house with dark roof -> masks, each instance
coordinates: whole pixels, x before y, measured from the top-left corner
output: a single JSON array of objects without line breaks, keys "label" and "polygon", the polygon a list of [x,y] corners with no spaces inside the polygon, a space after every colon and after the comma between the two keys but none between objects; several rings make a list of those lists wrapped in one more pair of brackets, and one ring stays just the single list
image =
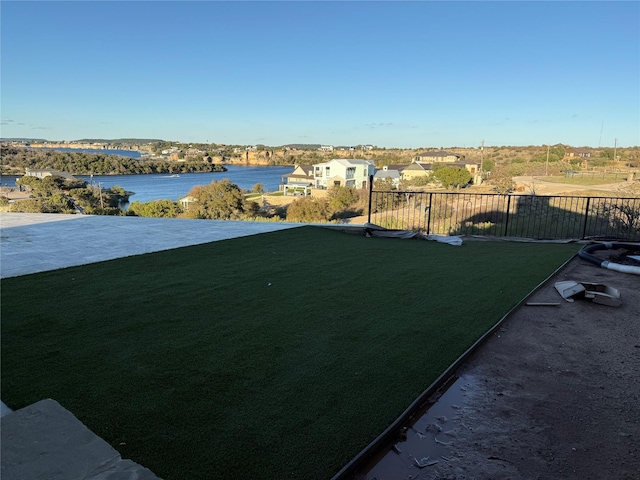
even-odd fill
[{"label": "house with dark roof", "polygon": [[565,152],[565,159],[579,158],[586,159],[591,158],[592,154],[592,150],[587,148],[582,148],[566,147]]},{"label": "house with dark roof", "polygon": [[447,163],[460,161],[462,158],[462,156],[458,154],[449,152],[442,150],[436,151],[427,151],[420,153],[415,156],[413,160],[414,162],[431,163]]}]

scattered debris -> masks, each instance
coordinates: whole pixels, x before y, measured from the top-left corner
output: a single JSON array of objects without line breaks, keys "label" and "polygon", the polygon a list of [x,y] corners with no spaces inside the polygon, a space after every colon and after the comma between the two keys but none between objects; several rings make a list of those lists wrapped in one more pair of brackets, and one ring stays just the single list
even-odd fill
[{"label": "scattered debris", "polygon": [[398,446],[397,444],[394,444],[392,448],[393,451],[397,454],[403,453],[402,452],[402,451]]},{"label": "scattered debris", "polygon": [[451,446],[452,444],[452,442],[445,442],[438,440],[438,438],[434,436],[434,439],[436,443],[442,445],[447,446]]},{"label": "scattered debris", "polygon": [[435,465],[436,464],[440,462],[436,460],[430,460],[430,458],[428,457],[423,457],[420,461],[416,458],[414,457],[415,464],[419,467],[417,468],[423,468]]},{"label": "scattered debris", "polygon": [[585,298],[599,304],[617,307],[621,305],[620,292],[615,288],[602,284],[587,282],[565,281],[555,283],[555,288],[562,297],[569,302],[573,302],[575,298]]}]

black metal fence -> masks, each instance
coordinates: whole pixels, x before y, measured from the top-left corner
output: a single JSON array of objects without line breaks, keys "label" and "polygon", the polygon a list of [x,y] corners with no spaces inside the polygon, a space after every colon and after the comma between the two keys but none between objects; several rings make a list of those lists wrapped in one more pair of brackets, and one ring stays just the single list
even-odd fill
[{"label": "black metal fence", "polygon": [[376,191],[370,188],[368,222],[390,229],[415,230],[430,234],[455,235],[480,235],[542,239],[600,239],[640,241],[640,198],[515,195],[395,191]]}]

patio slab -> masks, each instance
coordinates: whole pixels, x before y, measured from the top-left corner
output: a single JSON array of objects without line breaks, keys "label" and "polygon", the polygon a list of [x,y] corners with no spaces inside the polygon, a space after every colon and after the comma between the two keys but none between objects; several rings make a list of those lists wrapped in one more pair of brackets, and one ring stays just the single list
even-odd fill
[{"label": "patio slab", "polygon": [[2,212],[0,216],[0,278],[5,278],[91,263],[164,250],[299,227],[303,225],[298,223],[198,220],[82,215],[11,213]]}]

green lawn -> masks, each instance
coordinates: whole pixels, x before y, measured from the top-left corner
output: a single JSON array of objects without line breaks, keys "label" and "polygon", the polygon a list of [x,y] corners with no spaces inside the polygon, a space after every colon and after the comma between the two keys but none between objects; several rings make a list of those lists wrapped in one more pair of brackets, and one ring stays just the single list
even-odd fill
[{"label": "green lawn", "polygon": [[459,247],[419,240],[373,239],[312,227],[294,229],[3,280],[1,296],[2,332],[2,400],[15,410],[44,398],[54,398],[123,454],[167,479],[260,478],[328,479],[381,432],[470,345],[550,273],[578,250],[577,245],[468,242]]}]

